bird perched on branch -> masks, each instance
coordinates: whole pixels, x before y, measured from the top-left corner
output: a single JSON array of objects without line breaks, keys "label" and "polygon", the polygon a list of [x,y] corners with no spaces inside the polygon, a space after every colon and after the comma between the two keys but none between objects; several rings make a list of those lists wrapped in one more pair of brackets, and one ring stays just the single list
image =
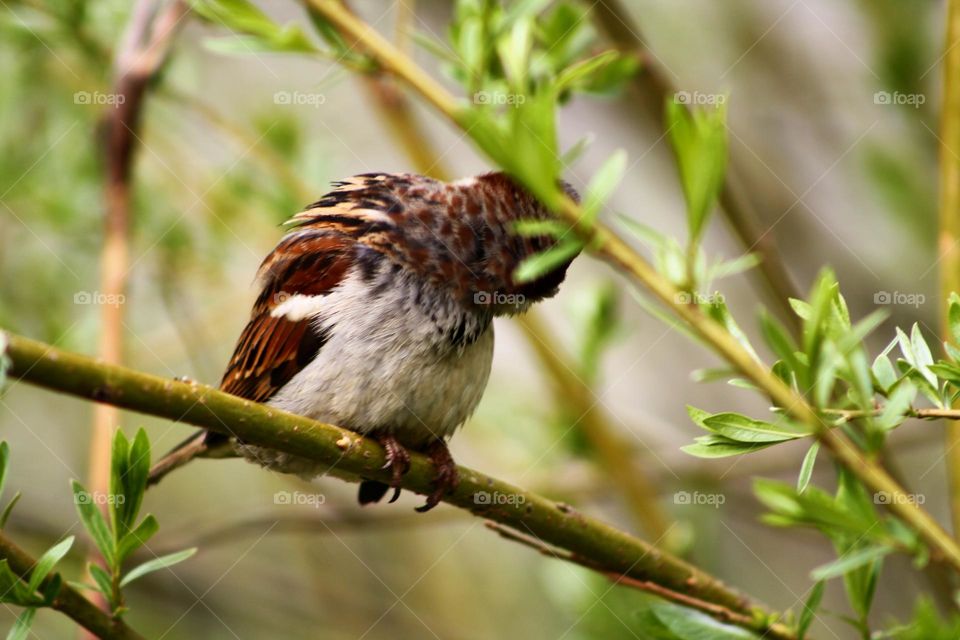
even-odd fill
[{"label": "bird perched on branch", "polygon": [[[513,232],[516,221],[548,219],[551,214],[541,203],[502,172],[446,183],[419,175],[370,173],[335,183],[333,190],[289,220],[287,233],[259,267],[260,292],[219,387],[225,392],[369,435],[383,444],[392,479],[389,484],[364,479],[359,490],[359,503],[378,502],[392,486],[397,499],[400,482],[409,465],[408,447],[428,454],[436,468],[435,487],[420,510],[429,510],[457,483],[457,470],[445,442],[477,407],[488,380],[493,352],[493,317],[521,313],[533,303],[556,294],[572,257],[531,282],[516,282],[513,273],[522,260],[555,244],[550,236],[524,237]],[[246,444],[211,432],[200,432],[160,460],[150,473],[152,482],[196,456],[241,455],[270,469],[312,477],[331,470],[315,461]],[[564,184],[567,194],[576,199],[576,192]]]}]

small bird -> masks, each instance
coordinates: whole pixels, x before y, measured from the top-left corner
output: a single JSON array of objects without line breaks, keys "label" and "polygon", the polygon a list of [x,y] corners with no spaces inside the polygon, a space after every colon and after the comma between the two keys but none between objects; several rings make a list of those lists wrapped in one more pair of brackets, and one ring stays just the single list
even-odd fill
[{"label": "small bird", "polygon": [[[514,232],[518,220],[545,220],[552,216],[546,207],[504,173],[494,172],[449,183],[414,174],[367,173],[334,183],[334,189],[288,221],[286,233],[258,270],[259,295],[219,387],[225,392],[368,435],[383,444],[391,482],[361,481],[359,503],[379,502],[391,487],[395,490],[390,502],[397,500],[401,478],[409,466],[408,448],[427,453],[435,467],[434,490],[419,511],[430,510],[458,483],[457,469],[445,442],[471,415],[480,401],[490,374],[494,340],[492,318],[521,313],[534,303],[555,294],[573,257],[530,282],[516,282],[514,272],[523,259],[552,247],[555,241],[551,236],[524,237]],[[241,455],[268,468],[309,478],[331,470],[311,460],[238,442],[223,435],[202,431],[172,451],[151,469],[151,483],[193,458]],[[576,201],[576,191],[562,182],[565,192]]]}]

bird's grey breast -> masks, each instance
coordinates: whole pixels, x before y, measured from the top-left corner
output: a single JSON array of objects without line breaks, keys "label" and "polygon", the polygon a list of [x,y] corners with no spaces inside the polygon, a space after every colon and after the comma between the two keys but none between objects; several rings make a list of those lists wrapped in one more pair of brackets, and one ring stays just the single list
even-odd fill
[{"label": "bird's grey breast", "polygon": [[278,407],[363,432],[388,431],[415,446],[436,437],[446,438],[471,415],[479,402],[488,379],[493,349],[493,334],[490,313],[482,307],[470,308],[442,289],[434,287],[396,263],[384,258],[373,264],[359,263],[335,289],[317,301],[313,321],[327,339],[319,354],[270,401]]}]

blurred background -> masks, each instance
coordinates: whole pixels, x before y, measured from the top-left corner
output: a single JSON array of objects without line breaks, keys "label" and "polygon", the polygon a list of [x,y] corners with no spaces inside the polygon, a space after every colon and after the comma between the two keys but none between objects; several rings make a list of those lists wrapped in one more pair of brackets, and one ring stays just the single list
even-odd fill
[{"label": "blurred background", "polygon": [[[250,310],[256,266],[282,235],[278,224],[324,193],[331,181],[369,171],[426,171],[460,178],[492,169],[458,130],[384,80],[365,80],[317,57],[247,52],[227,31],[187,13],[172,36],[167,59],[150,82],[136,139],[125,268],[105,275],[105,122],[116,108],[113,64],[134,4],[117,0],[4,0],[0,11],[0,326],[84,354],[102,354],[104,317],[118,321],[122,363],[138,370],[216,384]],[[615,19],[594,8],[595,50],[646,43],[645,69],[616,96],[573,99],[559,114],[563,149],[587,137],[592,143],[565,175],[577,189],[617,147],[629,151],[629,170],[606,215],[624,214],[675,237],[685,235],[683,201],[649,73],[698,102],[727,96],[732,167],[755,236],[786,271],[786,286],[804,293],[822,265],[833,265],[855,318],[885,304],[892,315],[871,340],[877,351],[893,336],[893,328],[918,322],[930,338],[936,335],[936,164],[943,2],[931,0],[626,0]],[[156,553],[197,545],[198,556],[131,587],[129,621],[150,638],[637,638],[631,591],[612,587],[603,578],[499,538],[479,520],[444,504],[426,516],[413,513],[418,497],[360,510],[353,486],[327,477],[308,484],[237,461],[200,461],[170,476],[145,499],[162,528],[150,546]],[[451,443],[457,461],[570,504],[677,552],[779,611],[800,605],[812,584],[808,571],[835,555],[816,532],[774,530],[760,523],[750,480],[756,475],[794,481],[805,449],[797,442],[740,458],[705,462],[679,451],[699,432],[686,416],[685,405],[763,415],[767,406],[749,391],[694,381],[692,371],[718,365],[716,358],[641,310],[629,285],[586,255],[576,261],[559,296],[540,306],[527,324],[499,319],[493,374],[479,411]],[[0,432],[13,451],[8,491],[24,494],[6,530],[27,549],[38,553],[65,534],[80,532],[67,480],[91,478],[90,464],[102,452],[91,404],[14,383],[1,399]],[[446,1],[351,2],[357,13],[442,79],[444,70],[411,34],[444,40],[453,9]],[[893,436],[891,464],[937,518],[947,523],[940,425],[910,423]],[[908,617],[926,582],[904,559],[891,559],[885,567],[873,615],[877,625]],[[722,291],[747,334],[756,335],[756,312],[762,306],[781,314],[783,305],[757,270],[723,282]],[[833,581],[811,634],[825,638],[858,637],[839,617],[849,613],[839,581]],[[133,414],[120,414],[123,429],[147,428],[156,456],[188,435],[188,427]],[[707,236],[708,253],[731,258],[746,251],[739,234],[718,214]],[[42,611],[33,637],[59,639],[76,633],[65,617]],[[311,26],[297,2],[258,2],[277,21]],[[109,296],[104,275],[126,280],[122,298]],[[814,482],[832,483],[830,464],[819,464]],[[318,497],[284,505],[284,491]],[[11,624],[16,612],[0,608],[0,628]],[[80,575],[83,557],[75,550],[69,565]]]}]

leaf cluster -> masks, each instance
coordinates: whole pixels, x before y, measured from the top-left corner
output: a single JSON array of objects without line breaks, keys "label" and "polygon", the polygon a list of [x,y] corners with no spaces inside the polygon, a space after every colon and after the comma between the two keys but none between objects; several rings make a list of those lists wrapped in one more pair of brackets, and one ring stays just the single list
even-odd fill
[{"label": "leaf cluster", "polygon": [[[72,586],[99,591],[106,599],[115,617],[126,612],[122,588],[144,575],[169,567],[189,558],[196,552],[195,548],[173,553],[147,561],[125,572],[124,563],[134,552],[143,547],[159,528],[156,518],[149,514],[137,522],[147,484],[150,465],[150,444],[144,430],[140,429],[131,443],[120,429],[113,439],[111,462],[110,493],[104,497],[94,496],[77,481],[71,483],[77,510],[81,520],[101,555],[105,566],[92,562],[87,567],[95,584],[76,583]],[[106,518],[97,503],[103,500],[107,504]]]}]

